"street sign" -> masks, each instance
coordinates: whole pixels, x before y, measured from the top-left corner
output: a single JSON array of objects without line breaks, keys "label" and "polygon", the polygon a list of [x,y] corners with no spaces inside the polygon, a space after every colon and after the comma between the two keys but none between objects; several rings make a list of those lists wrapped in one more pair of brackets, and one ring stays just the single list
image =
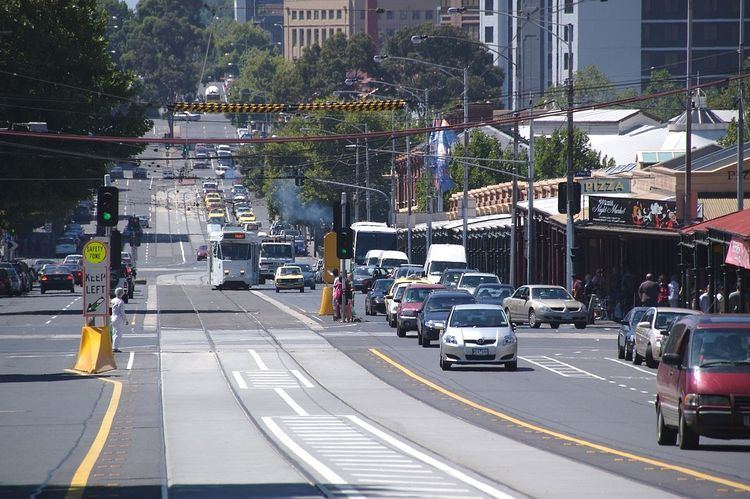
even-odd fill
[{"label": "street sign", "polygon": [[99,316],[104,317],[108,316],[109,284],[109,259],[110,255],[108,240],[101,238],[96,238],[84,244],[83,251],[83,314],[86,318]]}]

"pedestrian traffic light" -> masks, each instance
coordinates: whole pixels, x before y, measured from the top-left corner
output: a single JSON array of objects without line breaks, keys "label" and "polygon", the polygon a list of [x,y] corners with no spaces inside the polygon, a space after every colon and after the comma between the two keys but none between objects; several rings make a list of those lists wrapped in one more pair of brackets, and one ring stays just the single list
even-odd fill
[{"label": "pedestrian traffic light", "polygon": [[[567,214],[567,182],[562,182],[558,184],[558,212],[562,214]],[[573,215],[580,213],[581,209],[581,184],[577,182],[573,182],[573,196],[571,204],[571,210]]]},{"label": "pedestrian traffic light", "polygon": [[184,144],[182,150],[182,156],[185,160],[186,159],[189,157],[189,148],[188,144]]},{"label": "pedestrian traffic light", "polygon": [[112,229],[110,236],[110,268],[115,270],[119,270],[121,266],[122,238],[120,231],[116,229]]},{"label": "pedestrian traffic light", "polygon": [[119,190],[115,187],[99,187],[97,191],[97,224],[101,227],[116,227],[119,219],[118,207],[119,209]]}]

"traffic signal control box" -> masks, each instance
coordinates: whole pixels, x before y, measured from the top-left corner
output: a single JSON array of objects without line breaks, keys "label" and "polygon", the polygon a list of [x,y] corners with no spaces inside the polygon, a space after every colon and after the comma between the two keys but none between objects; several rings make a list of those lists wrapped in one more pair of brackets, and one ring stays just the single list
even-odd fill
[{"label": "traffic signal control box", "polygon": [[[558,212],[562,214],[567,214],[567,182],[558,183]],[[581,184],[577,182],[573,182],[573,196],[571,204],[572,212],[573,215],[580,213],[581,209]]]},{"label": "traffic signal control box", "polygon": [[119,218],[119,190],[115,187],[99,187],[97,191],[97,225],[101,227],[113,227],[117,226]]}]

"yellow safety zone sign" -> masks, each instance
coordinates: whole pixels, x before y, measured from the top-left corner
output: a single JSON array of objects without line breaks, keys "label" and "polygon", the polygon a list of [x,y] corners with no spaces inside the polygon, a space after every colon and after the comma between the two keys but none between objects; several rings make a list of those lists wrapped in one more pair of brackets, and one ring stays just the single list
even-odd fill
[{"label": "yellow safety zone sign", "polygon": [[347,102],[328,102],[287,104],[271,103],[261,104],[239,103],[221,103],[211,102],[207,103],[179,102],[168,105],[168,109],[173,112],[227,113],[239,112],[246,113],[280,113],[284,112],[293,113],[303,111],[350,111],[357,112],[391,110],[403,109],[407,104],[405,100],[398,99],[394,100],[363,101]]}]

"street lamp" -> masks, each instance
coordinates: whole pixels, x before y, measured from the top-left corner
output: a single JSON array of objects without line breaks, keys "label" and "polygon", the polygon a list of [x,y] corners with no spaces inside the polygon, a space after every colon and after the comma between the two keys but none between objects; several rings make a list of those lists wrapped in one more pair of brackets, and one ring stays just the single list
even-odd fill
[{"label": "street lamp", "polygon": [[[374,55],[374,61],[380,63],[387,59],[401,60],[419,63],[436,68],[451,77],[456,77],[455,72],[462,72],[463,80],[463,88],[464,125],[464,150],[468,150],[468,107],[468,66],[462,69],[413,58],[383,55]],[[464,193],[462,201],[463,222],[462,241],[464,248],[467,244],[468,228],[468,169],[465,165],[463,172],[463,189]],[[408,171],[407,175],[409,183],[412,183],[410,167],[410,147],[409,135],[407,135],[407,167]],[[410,195],[409,206],[409,244],[411,241],[411,197]],[[411,188],[406,191],[411,194]]]}]

